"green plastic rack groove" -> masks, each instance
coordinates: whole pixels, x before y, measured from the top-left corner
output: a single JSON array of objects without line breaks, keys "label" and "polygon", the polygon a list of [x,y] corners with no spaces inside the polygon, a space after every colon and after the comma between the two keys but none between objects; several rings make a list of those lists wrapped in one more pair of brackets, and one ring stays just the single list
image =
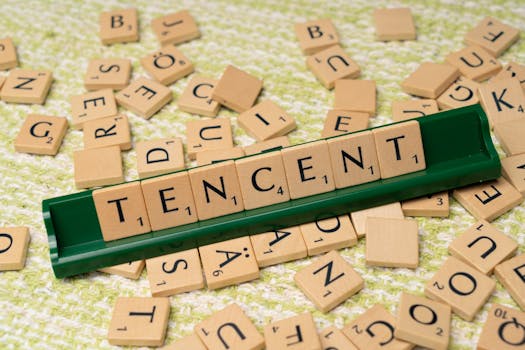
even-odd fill
[{"label": "green plastic rack groove", "polygon": [[103,240],[92,196],[91,190],[46,200],[42,203],[44,220],[48,236],[51,263],[56,277],[61,278],[79,274],[114,265],[171,253],[242,236],[270,231],[339,215],[362,209],[417,197],[493,179],[500,177],[501,167],[498,155],[491,140],[489,126],[486,115],[478,104],[416,119],[420,125],[427,169],[396,177],[376,181],[251,210],[108,242]]}]

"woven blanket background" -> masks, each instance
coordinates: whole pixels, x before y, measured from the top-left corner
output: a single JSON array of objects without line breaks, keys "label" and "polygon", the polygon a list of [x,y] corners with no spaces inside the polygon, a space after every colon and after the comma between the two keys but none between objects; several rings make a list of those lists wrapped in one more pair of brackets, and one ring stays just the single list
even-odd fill
[{"label": "woven blanket background", "polygon": [[[13,141],[28,112],[70,117],[69,97],[84,92],[83,78],[89,59],[101,57],[131,58],[134,78],[145,74],[138,59],[160,47],[149,24],[152,19],[171,12],[188,8],[199,23],[203,38],[180,45],[180,49],[192,60],[198,73],[218,78],[227,64],[233,64],[265,80],[262,98],[274,100],[297,119],[298,129],[289,135],[293,144],[319,138],[326,112],[333,105],[333,93],[323,88],[307,68],[293,31],[293,23],[319,18],[331,18],[338,29],[343,47],[362,69],[362,78],[376,80],[378,88],[378,116],[371,119],[371,126],[389,123],[391,101],[409,98],[400,90],[399,83],[423,61],[442,62],[447,53],[462,48],[464,34],[488,14],[525,31],[525,2],[521,0],[490,0],[468,1],[461,5],[456,0],[438,1],[335,0],[324,2],[274,0],[268,1],[159,1],[155,0],[125,1],[109,0],[83,1],[36,1],[2,0],[0,4],[0,37],[11,36],[16,44],[21,67],[53,70],[54,82],[45,106],[0,103],[0,226],[26,225],[30,227],[31,239],[26,268],[19,272],[0,272],[0,349],[108,349],[107,330],[115,299],[119,296],[150,296],[145,272],[138,282],[96,272],[61,280],[55,279],[50,265],[47,240],[40,209],[42,199],[74,193],[72,151],[83,148],[81,131],[69,130],[57,157],[27,155],[14,153]],[[452,199],[450,218],[444,219],[418,219],[420,230],[421,265],[417,270],[373,268],[364,265],[364,240],[354,247],[341,252],[366,280],[366,288],[326,315],[319,313],[292,281],[295,272],[311,262],[307,259],[263,269],[260,280],[215,291],[203,290],[170,297],[172,308],[166,344],[192,332],[194,325],[232,302],[239,303],[260,330],[268,322],[306,311],[313,312],[319,331],[331,324],[341,327],[376,303],[381,303],[395,314],[401,290],[422,295],[425,281],[434,274],[446,257],[448,243],[475,222],[473,217]],[[185,142],[185,121],[200,118],[178,110],[176,102],[187,82],[187,77],[171,85],[175,100],[148,121],[128,112],[135,142],[159,137],[181,137]],[[375,41],[372,14],[373,8],[407,6],[413,10],[418,34],[418,41],[384,43]],[[102,46],[98,36],[98,18],[101,11],[132,6],[139,10],[141,42]],[[518,307],[498,283],[497,290],[473,322],[466,322],[454,315],[452,323],[451,349],[471,349],[475,347],[490,304],[496,302]],[[525,204],[495,220],[495,226],[519,242],[521,252],[525,252]],[[515,61],[525,64],[525,40],[523,38],[499,59],[504,63]],[[255,142],[236,125],[236,114],[223,108],[219,116],[232,118],[236,144],[245,145]],[[135,151],[124,152],[126,180],[137,179]]]}]

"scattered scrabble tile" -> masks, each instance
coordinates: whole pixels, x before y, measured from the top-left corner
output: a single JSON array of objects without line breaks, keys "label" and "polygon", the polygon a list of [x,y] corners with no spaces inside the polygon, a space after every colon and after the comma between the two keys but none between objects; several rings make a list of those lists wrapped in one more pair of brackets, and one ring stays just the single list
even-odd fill
[{"label": "scattered scrabble tile", "polygon": [[223,74],[212,92],[212,98],[221,104],[237,112],[241,113],[251,108],[254,104],[262,88],[263,81],[233,66],[229,65],[226,68]]},{"label": "scattered scrabble tile", "polygon": [[127,116],[122,114],[116,116],[97,119],[88,121],[83,124],[83,141],[85,149],[105,147],[117,145],[122,150],[127,150],[131,149],[131,134],[129,122]]},{"label": "scattered scrabble tile", "polygon": [[415,71],[400,84],[403,91],[409,94],[422,97],[433,99],[437,98],[441,94],[459,77],[460,73],[456,67],[446,64],[441,64],[428,62],[424,62],[419,67],[416,71]]},{"label": "scattered scrabble tile", "polygon": [[311,314],[307,312],[285,319],[284,319],[267,324],[264,328],[264,336],[266,343],[266,350],[272,350],[296,349],[305,350],[322,350],[321,344],[314,321]]},{"label": "scattered scrabble tile", "polygon": [[454,312],[462,318],[468,321],[472,321],[476,314],[486,302],[496,287],[496,282],[492,279],[479,271],[454,257],[449,257],[444,263],[439,270],[427,283],[425,287],[425,295],[430,298],[436,300],[449,304]]},{"label": "scattered scrabble tile", "polygon": [[321,341],[322,349],[329,350],[343,350],[341,349],[350,350],[359,350],[343,333],[341,330],[334,326],[330,326],[322,331],[319,335]]},{"label": "scattered scrabble tile", "polygon": [[140,41],[139,40],[138,17],[137,10],[133,8],[128,9],[122,9],[100,13],[100,30],[99,34],[102,42],[104,45],[108,45],[116,43],[123,43]]},{"label": "scattered scrabble tile", "polygon": [[453,197],[472,215],[476,218],[488,221],[492,221],[522,202],[523,198],[520,192],[510,185],[504,178],[501,177],[495,180],[472,185],[453,190]]},{"label": "scattered scrabble tile", "polygon": [[499,304],[493,304],[488,312],[488,316],[483,328],[477,345],[477,349],[482,350],[491,350],[495,349],[502,350],[522,349],[525,344],[525,338],[524,334],[525,326],[525,313]]},{"label": "scattered scrabble tile", "polygon": [[416,100],[394,101],[392,103],[392,118],[394,122],[402,121],[415,118],[421,117],[439,112],[438,106],[436,100],[430,99],[414,99]]},{"label": "scattered scrabble tile", "polygon": [[335,82],[336,80],[345,78],[350,79],[359,77],[360,73],[360,69],[356,62],[351,59],[339,45],[335,45],[307,57],[306,62],[307,67],[311,70],[320,82],[328,89],[334,88]]},{"label": "scattered scrabble tile", "polygon": [[77,129],[82,129],[85,122],[107,117],[112,117],[117,115],[117,107],[114,95],[112,89],[104,89],[96,91],[90,92],[84,94],[72,96],[70,100],[71,106],[72,126]]},{"label": "scattered scrabble tile", "polygon": [[[236,304],[232,304],[227,307],[217,312],[207,319],[196,325],[194,330],[207,349],[225,349],[248,350],[260,350],[264,348],[265,343],[264,339],[253,324],[240,307]],[[190,350],[186,347],[185,350]]]},{"label": "scattered scrabble tile", "polygon": [[216,289],[231,285],[238,284],[259,278],[259,269],[249,237],[241,237],[239,238],[199,247],[199,251],[201,258],[205,279],[208,289]]},{"label": "scattered scrabble tile", "polygon": [[308,255],[311,256],[316,255],[330,251],[352,246],[357,244],[357,235],[348,215],[345,214],[340,216],[321,220],[317,220],[311,223],[300,225],[301,232],[308,251]]},{"label": "scattered scrabble tile", "polygon": [[510,156],[525,153],[525,140],[522,135],[525,135],[525,114],[523,118],[517,119],[499,123],[494,126],[494,132],[499,141],[501,146],[507,155]]},{"label": "scattered scrabble tile", "polygon": [[325,121],[323,130],[320,137],[324,138],[341,135],[346,133],[358,131],[366,129],[369,123],[369,117],[368,113],[333,109],[328,111]]},{"label": "scattered scrabble tile", "polygon": [[30,236],[28,227],[0,227],[0,271],[20,270],[24,268],[26,260],[27,251],[29,246]]},{"label": "scattered scrabble tile", "polygon": [[68,126],[67,119],[63,117],[48,116],[33,114],[29,114],[23,124],[14,142],[14,147],[17,152],[48,155],[56,155],[61,145]]},{"label": "scattered scrabble tile", "polygon": [[240,126],[251,136],[260,141],[264,141],[273,138],[287,134],[296,128],[296,123],[294,118],[289,115],[275,103],[269,100],[266,100],[257,104],[251,108],[243,112],[238,116],[237,120]]},{"label": "scattered scrabble tile", "polygon": [[139,260],[135,261],[117,265],[105,268],[99,269],[98,271],[109,274],[117,275],[131,279],[135,280],[139,279],[141,275],[145,265],[145,260]]},{"label": "scattered scrabble tile", "polygon": [[196,153],[207,150],[227,149],[233,147],[233,139],[230,119],[224,118],[215,118],[217,119],[194,120],[188,121],[186,124],[187,148],[187,152],[190,159],[196,159]]},{"label": "scattered scrabble tile", "polygon": [[498,73],[502,68],[501,63],[492,55],[479,46],[469,46],[446,56],[446,62],[458,68],[461,74],[467,78],[476,81],[483,81]]},{"label": "scattered scrabble tile", "polygon": [[375,9],[373,15],[376,32],[376,36],[379,41],[408,40],[416,40],[416,29],[410,8],[383,8],[381,9]]},{"label": "scattered scrabble tile", "polygon": [[0,92],[6,80],[6,77],[4,76],[0,76]]},{"label": "scattered scrabble tile", "polygon": [[16,49],[11,38],[7,37],[0,40],[0,70],[6,70],[11,69],[16,67],[18,63]]},{"label": "scattered scrabble tile", "polygon": [[509,260],[503,262],[497,266],[494,271],[498,280],[505,288],[520,307],[525,311],[525,254],[521,254]]},{"label": "scattered scrabble tile", "polygon": [[162,348],[162,350],[208,350],[197,335],[193,333],[173,343],[168,346]]},{"label": "scattered scrabble tile", "polygon": [[199,166],[206,165],[226,160],[238,158],[245,156],[244,151],[241,147],[231,147],[233,148],[220,149],[214,150],[212,149],[200,152],[196,154],[197,165]]},{"label": "scattered scrabble tile", "polygon": [[124,181],[124,177],[122,163],[120,147],[117,146],[105,147],[105,148],[81,150],[73,152],[74,170],[74,174],[75,184],[77,189],[116,184]]},{"label": "scattered scrabble tile", "polygon": [[497,58],[519,38],[519,30],[503,23],[492,17],[486,17],[475,27],[466,34],[465,39],[465,43],[472,45],[478,45],[482,47]]},{"label": "scattered scrabble tile", "polygon": [[404,215],[399,202],[393,203],[376,207],[353,212],[350,214],[354,227],[359,238],[364,237],[366,233],[366,222],[367,218],[371,217],[388,218],[392,218],[403,219]]},{"label": "scattered scrabble tile", "polygon": [[214,117],[217,115],[220,107],[219,103],[211,98],[212,93],[218,81],[218,80],[200,76],[193,76],[181,95],[178,100],[178,106],[180,110],[187,112],[205,116]]},{"label": "scattered scrabble tile", "polygon": [[290,146],[290,143],[287,136],[278,137],[264,141],[255,143],[251,145],[244,147],[244,151],[246,155],[251,155],[255,154],[284,148]]},{"label": "scattered scrabble tile", "polygon": [[172,44],[177,44],[195,39],[200,37],[200,32],[196,22],[187,9],[179,12],[169,14],[165,16],[153,19],[151,23],[152,28],[159,41],[162,46]]},{"label": "scattered scrabble tile", "polygon": [[503,177],[508,181],[525,197],[525,153],[501,159]]},{"label": "scattered scrabble tile", "polygon": [[111,345],[140,346],[159,346],[163,345],[169,320],[170,308],[170,303],[168,298],[150,298],[128,297],[119,297],[116,301],[109,327],[108,340]]},{"label": "scattered scrabble tile", "polygon": [[125,108],[146,119],[148,119],[156,113],[172,99],[172,93],[169,88],[161,84],[146,78],[139,78],[122,90],[116,94],[116,99],[119,104]]},{"label": "scattered scrabble tile", "polygon": [[443,110],[458,108],[474,104],[479,103],[479,99],[477,94],[477,90],[482,86],[480,84],[474,81],[460,76],[446,91],[438,97],[437,102],[440,108]]},{"label": "scattered scrabble tile", "polygon": [[519,64],[515,62],[511,62],[505,66],[496,76],[492,77],[491,81],[504,80],[504,79],[513,78],[517,79],[522,87],[523,90],[525,90],[525,66]]},{"label": "scattered scrabble tile", "polygon": [[159,297],[172,295],[204,288],[204,277],[203,277],[198,249],[192,249],[149,259],[146,260],[146,264],[149,283],[152,296]]},{"label": "scattered scrabble tile", "polygon": [[250,236],[250,238],[257,262],[260,268],[286,262],[306,257],[307,255],[307,249],[299,226],[295,226],[287,228]]},{"label": "scattered scrabble tile", "polygon": [[339,43],[339,38],[335,27],[330,19],[320,19],[318,20],[313,20],[302,23],[296,23],[294,27],[301,49],[305,55],[311,55],[324,49]]},{"label": "scattered scrabble tile", "polygon": [[405,216],[429,217],[449,217],[449,196],[447,191],[440,193],[417,198],[415,199],[404,201],[401,204],[402,209]]},{"label": "scattered scrabble tile", "polygon": [[152,78],[164,85],[169,85],[182,78],[190,74],[194,71],[194,67],[190,60],[180,51],[173,45],[168,45],[163,47],[159,50],[141,59],[141,64]]},{"label": "scattered scrabble tile", "polygon": [[109,241],[145,233],[150,232],[151,230],[142,192],[140,182],[132,182],[96,190],[93,191],[92,195],[99,223],[104,241]]},{"label": "scattered scrabble tile", "polygon": [[23,69],[12,69],[9,73],[0,93],[0,97],[4,102],[8,102],[28,104],[44,104],[53,80],[52,72],[43,70],[39,71]]},{"label": "scattered scrabble tile", "polygon": [[511,78],[506,79],[491,81],[485,84],[479,88],[478,93],[481,104],[492,126],[494,126],[500,123],[517,119],[525,119],[525,93],[517,79]]},{"label": "scattered scrabble tile", "polygon": [[109,88],[110,89],[118,90],[122,89],[128,85],[131,73],[131,61],[128,59],[106,58],[96,59],[90,61],[88,65],[87,72],[84,78],[84,85],[87,90],[97,90]]},{"label": "scattered scrabble tile", "polygon": [[369,80],[356,80],[343,79],[335,81],[335,92],[334,109],[340,109],[368,113],[369,116],[375,116],[376,112],[376,85],[375,81]]},{"label": "scattered scrabble tile", "polygon": [[168,173],[183,169],[185,168],[182,139],[178,138],[167,138],[165,139],[159,139],[137,142],[135,147],[137,156],[137,167],[139,178],[145,178]]}]

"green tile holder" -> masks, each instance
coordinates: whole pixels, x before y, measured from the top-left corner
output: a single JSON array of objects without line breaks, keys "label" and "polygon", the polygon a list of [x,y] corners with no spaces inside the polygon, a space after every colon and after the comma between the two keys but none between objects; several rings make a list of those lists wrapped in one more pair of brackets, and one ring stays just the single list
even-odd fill
[{"label": "green tile holder", "polygon": [[500,177],[501,167],[498,155],[491,141],[489,125],[485,113],[478,104],[416,119],[420,124],[427,168],[422,171],[354,186],[304,198],[185,225],[109,242],[103,241],[95,209],[91,190],[46,200],[42,204],[44,222],[47,230],[52,267],[57,278],[67,277],[126,262],[167,254],[237,237],[274,230],[384,204],[430,194]]}]

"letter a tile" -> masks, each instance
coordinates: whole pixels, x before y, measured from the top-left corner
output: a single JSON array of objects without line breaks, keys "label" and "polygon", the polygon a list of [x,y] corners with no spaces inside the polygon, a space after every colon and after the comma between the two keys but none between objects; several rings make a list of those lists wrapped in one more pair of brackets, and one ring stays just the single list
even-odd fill
[{"label": "letter a tile", "polygon": [[301,231],[299,226],[290,227],[282,229],[250,236],[250,238],[256,257],[256,259],[260,267],[265,267],[302,258],[307,257],[307,249],[302,236]]},{"label": "letter a tile", "polygon": [[515,350],[522,349],[525,344],[525,313],[499,304],[493,304],[488,313],[487,319],[483,327],[477,346],[477,350]]}]

